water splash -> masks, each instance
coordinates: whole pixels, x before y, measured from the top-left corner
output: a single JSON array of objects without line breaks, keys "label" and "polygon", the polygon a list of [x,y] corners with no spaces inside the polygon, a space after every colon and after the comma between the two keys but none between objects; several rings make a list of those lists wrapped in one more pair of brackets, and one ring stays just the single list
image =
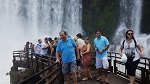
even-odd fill
[{"label": "water splash", "polygon": [[119,36],[118,32],[122,32],[123,30],[123,32],[127,30],[128,29],[132,29],[135,33],[136,36],[140,34],[140,27],[141,21],[142,7],[142,0],[121,0],[120,5],[120,16],[118,30],[116,32],[116,36]]},{"label": "water splash", "polygon": [[138,40],[143,48],[144,48],[145,56],[148,56],[150,53],[149,54],[150,50],[149,48],[148,48],[150,44],[150,35],[148,35],[140,33],[141,18],[142,10],[142,0],[121,0],[120,3],[120,17],[119,21],[118,28],[116,31],[116,33],[114,37],[113,44],[117,46],[114,47],[116,48],[115,52],[119,52],[118,48],[119,49],[118,45],[122,44],[121,43],[121,40],[122,42],[125,38],[125,34],[126,30],[131,29],[134,31],[134,35],[136,39],[137,40]]}]

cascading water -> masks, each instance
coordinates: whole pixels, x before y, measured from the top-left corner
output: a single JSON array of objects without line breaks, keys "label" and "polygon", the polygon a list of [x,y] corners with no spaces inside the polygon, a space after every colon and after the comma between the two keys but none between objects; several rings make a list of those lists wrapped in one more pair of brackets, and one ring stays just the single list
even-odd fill
[{"label": "cascading water", "polygon": [[[0,60],[0,67],[3,67],[0,71],[0,83],[3,84],[9,83],[8,78],[10,77],[5,78],[6,71],[9,71],[12,64],[11,62],[12,60],[12,51],[15,50],[19,49],[23,49],[23,46],[27,40],[28,41],[35,42],[37,39],[45,37],[52,37],[59,36],[59,32],[62,30],[66,30],[70,36],[75,36],[78,32],[83,33],[82,31],[81,22],[82,16],[81,18],[82,10],[82,0],[0,0],[0,30],[1,28],[0,35],[1,37],[0,44],[2,44],[0,49],[0,53],[4,58]],[[3,62],[8,62],[6,67],[4,67]]]},{"label": "cascading water", "polygon": [[[141,34],[140,31],[141,18],[142,10],[142,0],[120,0],[120,16],[118,28],[115,35],[114,40],[114,45],[116,45],[121,44],[119,43],[125,39],[125,33],[127,29],[132,29],[134,31],[134,35],[137,41],[138,40],[140,42],[141,46],[143,46],[145,54],[145,56],[148,56],[150,53],[150,51],[148,47],[150,46],[150,36],[148,35]],[[116,48],[117,50],[115,51],[119,52],[118,47]]]}]

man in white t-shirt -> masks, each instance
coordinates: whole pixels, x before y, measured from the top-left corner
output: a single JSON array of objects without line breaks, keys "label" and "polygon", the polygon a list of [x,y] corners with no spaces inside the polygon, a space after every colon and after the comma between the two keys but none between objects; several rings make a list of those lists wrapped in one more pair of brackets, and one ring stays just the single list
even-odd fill
[{"label": "man in white t-shirt", "polygon": [[42,55],[46,55],[49,47],[48,40],[48,38],[46,38],[44,39],[45,43],[43,43],[41,49],[42,47],[40,54]]},{"label": "man in white t-shirt", "polygon": [[42,45],[42,40],[40,39],[38,39],[38,43],[34,48],[34,50],[36,54],[40,54]]},{"label": "man in white t-shirt", "polygon": [[85,45],[85,43],[83,39],[81,39],[82,37],[81,33],[79,33],[75,36],[77,36],[77,44],[80,50],[84,45]]}]

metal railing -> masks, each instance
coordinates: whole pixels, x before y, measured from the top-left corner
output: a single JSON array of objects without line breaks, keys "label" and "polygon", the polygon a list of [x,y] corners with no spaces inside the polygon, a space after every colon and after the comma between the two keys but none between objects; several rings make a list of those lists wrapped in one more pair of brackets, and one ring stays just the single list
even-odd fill
[{"label": "metal railing", "polygon": [[[139,64],[137,68],[136,78],[136,82],[141,83],[149,84],[146,82],[150,81],[149,76],[150,78],[150,59],[145,57],[141,57],[140,60]],[[119,56],[119,53],[109,52],[108,51],[109,55],[109,59],[111,63],[110,64],[112,68],[113,66],[113,73],[118,74],[122,76],[127,78],[127,71],[124,63],[118,60],[122,57]]]},{"label": "metal railing", "polygon": [[[13,51],[13,63],[14,65],[18,64],[17,66],[19,65],[26,68],[33,70],[35,74],[34,74],[31,76],[18,83],[19,84],[40,84],[40,83],[44,84],[44,82],[47,82],[47,84],[54,84],[56,82],[61,82],[59,83],[63,84],[63,77],[60,67],[61,69],[60,63],[59,66],[57,62],[56,64],[55,61],[49,60],[48,58],[54,58],[55,60],[55,57],[46,55],[39,55],[32,52],[31,53],[31,48],[29,47],[30,43],[28,42],[27,41],[25,48],[25,50],[15,51]],[[25,65],[27,66],[24,66],[20,63],[25,62]],[[51,65],[50,62],[50,61],[51,61]]]},{"label": "metal railing", "polygon": [[[55,67],[58,67],[58,63],[55,63],[50,66],[41,71],[40,71],[33,75],[27,78],[21,82],[17,84],[35,84],[40,80],[38,79],[37,81],[37,77],[40,77],[40,75],[46,74],[47,72],[47,74],[51,73],[56,70]],[[43,84],[45,81],[40,82]],[[43,78],[39,79],[41,80]],[[60,68],[60,67],[59,66],[59,68]]]},{"label": "metal railing", "polygon": [[[56,84],[54,83],[59,82],[59,84],[63,84],[64,83],[64,79],[61,70],[61,66],[58,66],[57,62],[51,65],[50,66],[49,60],[46,58],[44,58],[48,56],[44,55],[37,55],[34,53],[32,53],[30,48],[28,47],[24,48],[26,49],[25,52],[21,51],[15,51],[13,52],[13,56],[14,60],[19,59],[22,61],[23,58],[23,60],[25,59],[28,66],[27,68],[32,68],[34,67],[36,74],[35,74],[19,83],[20,84],[29,84],[26,82],[33,82],[30,84],[36,84],[45,83],[43,82],[48,81],[48,84]],[[118,60],[122,57],[119,56],[119,53],[112,52],[108,52],[108,54],[109,60],[108,58],[109,64],[109,71],[116,74],[120,75],[126,78],[127,78],[127,71],[124,63]],[[148,83],[150,80],[150,59],[145,57],[141,57],[140,60],[140,62],[137,68],[137,71],[136,82],[141,83],[148,84]],[[95,52],[92,52],[92,58],[91,66],[95,65]],[[42,79],[40,76],[42,74],[44,74],[47,73]],[[25,45],[28,46],[30,45]],[[28,42],[27,44],[29,44]],[[53,76],[55,77],[52,77]]]}]

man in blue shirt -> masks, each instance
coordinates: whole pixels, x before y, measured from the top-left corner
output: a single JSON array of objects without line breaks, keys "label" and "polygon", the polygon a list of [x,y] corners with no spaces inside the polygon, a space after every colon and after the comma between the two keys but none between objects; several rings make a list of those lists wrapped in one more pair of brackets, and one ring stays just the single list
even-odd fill
[{"label": "man in blue shirt", "polygon": [[102,69],[104,69],[105,81],[107,83],[108,83],[107,76],[107,71],[109,66],[108,63],[109,65],[108,60],[107,50],[109,47],[109,43],[107,38],[103,36],[102,37],[100,31],[96,31],[95,34],[96,34],[96,38],[94,40],[94,45],[96,52],[96,68],[99,69],[99,77],[97,77],[97,80],[101,80],[102,73]]},{"label": "man in blue shirt", "polygon": [[78,49],[76,44],[73,39],[72,40],[69,36],[68,38],[67,35],[65,31],[62,31],[58,34],[60,34],[60,39],[61,39],[58,43],[56,50],[56,62],[60,62],[59,55],[60,52],[62,56],[62,71],[66,78],[67,82],[67,84],[70,84],[70,73],[72,74],[73,78],[74,84],[77,84],[77,78],[76,74],[77,66],[76,61],[75,48],[77,52],[77,57],[78,59],[76,60],[80,59],[79,53],[79,49]]}]

